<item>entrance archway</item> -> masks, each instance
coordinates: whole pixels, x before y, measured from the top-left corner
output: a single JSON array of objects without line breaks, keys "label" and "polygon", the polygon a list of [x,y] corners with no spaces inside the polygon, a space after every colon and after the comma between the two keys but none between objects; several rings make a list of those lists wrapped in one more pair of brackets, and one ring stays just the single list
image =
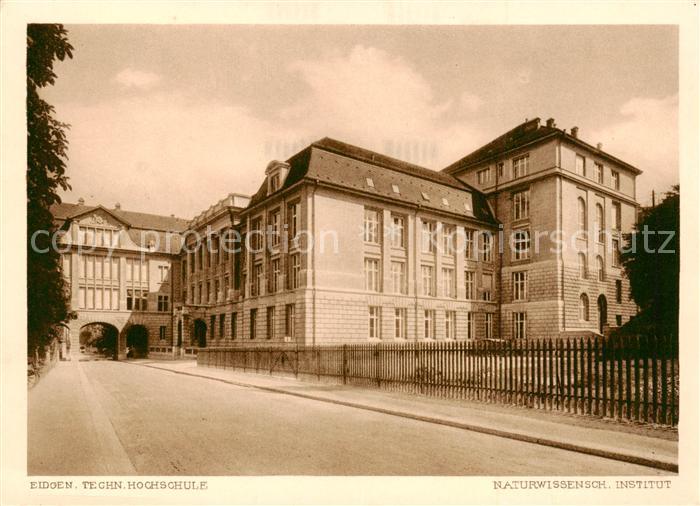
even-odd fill
[{"label": "entrance archway", "polygon": [[146,327],[142,325],[136,324],[137,325],[132,325],[128,328],[126,336],[126,344],[130,352],[130,358],[144,358],[148,356],[148,331]]},{"label": "entrance archway", "polygon": [[206,340],[207,326],[205,322],[200,319],[194,320],[194,340],[193,345],[203,348],[206,347]]},{"label": "entrance archway", "polygon": [[116,359],[117,353],[119,330],[113,325],[102,322],[92,322],[81,327],[79,335],[80,353],[87,355],[99,356],[99,355]]},{"label": "entrance archway", "polygon": [[607,323],[607,301],[605,296],[600,294],[597,300],[599,331],[603,335],[604,327]]}]

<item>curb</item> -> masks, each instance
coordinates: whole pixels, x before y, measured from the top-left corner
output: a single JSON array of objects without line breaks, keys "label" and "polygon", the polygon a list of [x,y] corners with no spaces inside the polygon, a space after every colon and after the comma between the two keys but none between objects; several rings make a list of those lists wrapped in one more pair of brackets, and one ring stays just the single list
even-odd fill
[{"label": "curb", "polygon": [[343,406],[445,426],[544,446],[635,464],[671,472],[678,473],[679,468],[677,463],[634,455],[608,450],[579,445],[558,440],[538,437],[521,433],[492,428],[406,412],[346,401],[337,400],[315,395],[290,391],[282,388],[263,386],[183,371],[180,371],[143,363],[125,362],[134,365],[151,368],[182,375],[212,380],[241,387],[250,388]]}]

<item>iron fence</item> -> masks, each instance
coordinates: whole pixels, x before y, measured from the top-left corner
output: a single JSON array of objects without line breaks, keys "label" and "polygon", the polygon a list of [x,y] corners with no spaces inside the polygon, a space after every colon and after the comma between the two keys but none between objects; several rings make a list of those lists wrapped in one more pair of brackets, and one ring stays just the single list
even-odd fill
[{"label": "iron fence", "polygon": [[300,379],[329,381],[439,397],[473,400],[644,422],[670,426],[677,426],[679,410],[679,369],[677,344],[674,340],[634,338],[611,340],[599,338],[572,338],[499,341],[466,341],[378,343],[320,346],[270,344],[198,349],[197,365],[280,375],[292,375]]}]

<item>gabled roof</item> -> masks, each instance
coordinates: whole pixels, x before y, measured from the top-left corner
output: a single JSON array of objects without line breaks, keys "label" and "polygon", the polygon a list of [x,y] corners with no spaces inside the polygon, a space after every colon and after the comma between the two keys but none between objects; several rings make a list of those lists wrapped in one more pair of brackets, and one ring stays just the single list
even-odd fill
[{"label": "gabled roof", "polygon": [[605,158],[630,170],[636,174],[641,174],[641,170],[587,143],[565,131],[554,126],[540,125],[540,118],[535,118],[519,125],[445,168],[442,172],[448,174],[453,174],[485,162],[491,159],[534,142],[540,142],[550,138],[560,138],[593,152],[599,156]]},{"label": "gabled roof", "polygon": [[[496,223],[482,193],[451,175],[435,171],[328,138],[323,138],[288,159],[290,169],[282,188],[287,188],[302,180],[318,181],[355,191],[359,191],[371,196],[386,198],[434,210],[475,218],[482,221]],[[264,182],[251,200],[250,208],[267,198],[267,186]],[[464,206],[470,199],[473,211],[469,212]],[[372,179],[372,187],[368,183],[367,178]],[[398,193],[394,191],[394,185],[398,187]],[[424,199],[423,194],[428,196],[429,200]]]},{"label": "gabled roof", "polygon": [[133,228],[158,231],[164,231],[181,232],[187,229],[188,220],[177,218],[138,212],[126,211],[119,209],[108,209],[101,205],[93,206],[88,206],[79,204],[65,203],[61,203],[51,206],[51,211],[54,219],[62,221],[74,219],[88,213],[100,210],[112,216],[119,221]]}]

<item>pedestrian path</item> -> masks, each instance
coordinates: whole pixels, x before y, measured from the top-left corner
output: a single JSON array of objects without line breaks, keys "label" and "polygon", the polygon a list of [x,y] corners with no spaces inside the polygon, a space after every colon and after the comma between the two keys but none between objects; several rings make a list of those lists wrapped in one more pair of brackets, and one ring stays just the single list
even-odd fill
[{"label": "pedestrian path", "polygon": [[647,466],[674,472],[678,472],[678,436],[675,430],[658,428],[524,408],[471,402],[430,398],[380,390],[298,381],[293,378],[286,378],[199,366],[194,361],[161,361],[137,360],[127,364],[157,368],[175,373],[201,377],[241,386],[256,388],[287,395],[291,395],[404,417],[498,436]]},{"label": "pedestrian path", "polygon": [[100,398],[87,378],[78,360],[58,362],[38,384],[28,393],[28,435],[28,475],[50,475],[65,474],[65,469],[70,469],[73,475],[126,475],[135,474],[135,470],[104,411]]}]

